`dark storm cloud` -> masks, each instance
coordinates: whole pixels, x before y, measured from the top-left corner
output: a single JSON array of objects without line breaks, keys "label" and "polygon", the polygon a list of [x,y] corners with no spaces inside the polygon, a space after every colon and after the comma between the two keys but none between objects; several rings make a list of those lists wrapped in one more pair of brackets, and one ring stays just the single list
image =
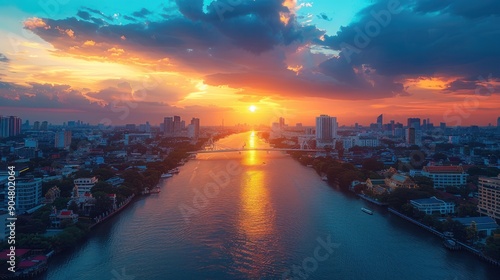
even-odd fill
[{"label": "dark storm cloud", "polygon": [[144,18],[152,13],[150,12],[152,11],[150,11],[145,8],[143,8],[139,11],[137,11],[132,14],[135,17]]},{"label": "dark storm cloud", "polygon": [[496,16],[500,15],[500,6],[497,0],[483,0],[479,1],[461,0],[442,0],[438,1],[430,0],[421,0],[414,3],[415,11],[425,13],[429,13],[438,12],[442,14],[447,13],[461,16],[469,18],[476,18],[481,17]]},{"label": "dark storm cloud", "polygon": [[8,62],[9,60],[4,54],[0,53],[0,62]]},{"label": "dark storm cloud", "polygon": [[108,16],[103,13],[100,11],[99,10],[86,7],[83,8],[95,14],[103,17],[107,19],[108,20],[112,21],[114,19],[110,16]]},{"label": "dark storm cloud", "polygon": [[88,12],[80,10],[79,10],[77,14],[77,16],[78,16],[83,19],[85,20],[89,20],[91,16]]},{"label": "dark storm cloud", "polygon": [[[423,76],[476,77],[491,74],[496,78],[500,77],[499,73],[500,57],[497,52],[500,47],[500,16],[489,16],[500,6],[500,2],[486,1],[452,1],[401,1],[399,12],[390,14],[387,18],[387,1],[381,1],[361,11],[358,15],[359,20],[343,28],[334,36],[326,36],[325,43],[335,50],[341,50],[341,56],[352,65],[356,67],[367,65],[376,70],[378,74],[386,77]],[[323,69],[328,76],[345,75],[338,72],[339,66],[332,65]],[[434,13],[428,15],[425,11]],[[470,5],[475,5],[474,10]],[[466,15],[466,11],[472,12]]]}]

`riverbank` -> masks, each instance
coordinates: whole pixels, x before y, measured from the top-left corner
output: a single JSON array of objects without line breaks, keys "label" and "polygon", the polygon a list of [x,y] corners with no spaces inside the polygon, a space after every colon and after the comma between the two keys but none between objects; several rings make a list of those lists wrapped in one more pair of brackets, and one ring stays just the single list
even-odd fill
[{"label": "riverbank", "polygon": [[121,211],[122,210],[127,207],[132,200],[135,196],[135,194],[132,194],[131,196],[121,203],[120,204],[118,208],[110,212],[105,215],[102,215],[95,218],[96,222],[88,227],[91,229],[101,223],[105,222],[105,221]]},{"label": "riverbank", "polygon": [[[388,208],[388,211],[395,215],[404,219],[430,232],[434,234],[443,239],[444,239],[448,238],[442,233],[409,217],[391,208]],[[471,253],[475,255],[484,261],[497,266],[500,266],[500,261],[495,260],[489,257],[484,255],[481,251],[464,243],[457,240],[452,240],[455,241],[462,248]]]}]

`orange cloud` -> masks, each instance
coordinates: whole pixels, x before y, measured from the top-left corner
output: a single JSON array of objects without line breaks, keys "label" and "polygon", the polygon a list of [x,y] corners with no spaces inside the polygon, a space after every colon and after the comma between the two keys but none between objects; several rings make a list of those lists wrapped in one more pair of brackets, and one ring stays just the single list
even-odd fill
[{"label": "orange cloud", "polygon": [[92,40],[88,40],[84,42],[83,46],[94,46],[96,44],[95,41]]},{"label": "orange cloud", "polygon": [[38,28],[50,29],[50,25],[49,27],[41,18],[34,17],[32,18],[28,18],[28,19],[24,21],[24,27],[31,30]]},{"label": "orange cloud", "polygon": [[113,47],[113,48],[108,49],[107,52],[110,52],[112,56],[119,56],[123,54],[124,53],[125,53],[124,49],[118,48]]}]

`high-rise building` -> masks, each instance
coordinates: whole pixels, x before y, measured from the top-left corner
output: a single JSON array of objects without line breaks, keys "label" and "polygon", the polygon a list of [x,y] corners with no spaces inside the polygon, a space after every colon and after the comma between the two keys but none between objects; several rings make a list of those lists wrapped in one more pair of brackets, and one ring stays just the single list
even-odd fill
[{"label": "high-rise building", "polygon": [[16,178],[16,197],[15,195],[16,203],[16,213],[23,213],[28,210],[38,206],[42,203],[42,181],[40,178],[26,177]]},{"label": "high-rise building", "polygon": [[416,129],[412,127],[410,127],[406,129],[406,135],[405,140],[406,138],[406,143],[410,145],[415,145],[416,143],[416,135],[415,131]]},{"label": "high-rise building", "polygon": [[48,129],[48,122],[46,121],[44,121],[41,123],[40,130],[45,131],[49,130]]},{"label": "high-rise building", "polygon": [[9,136],[15,136],[20,134],[21,132],[21,128],[22,122],[20,118],[15,116],[10,116],[9,119]]},{"label": "high-rise building", "polygon": [[500,128],[500,117],[498,117],[497,120],[497,128]]},{"label": "high-rise building", "polygon": [[173,133],[176,134],[180,133],[181,129],[181,120],[180,116],[174,116],[173,119]]},{"label": "high-rise building", "polygon": [[164,136],[169,136],[173,135],[174,129],[173,118],[171,117],[165,117],[164,120]]},{"label": "high-rise building", "polygon": [[441,130],[445,130],[446,128],[446,123],[442,122],[440,122],[440,128]]},{"label": "high-rise building", "polygon": [[67,149],[69,148],[71,144],[72,136],[71,130],[64,130],[62,131],[56,132],[55,137],[55,147],[58,148],[63,149]]},{"label": "high-rise building", "polygon": [[39,121],[35,121],[33,125],[33,130],[40,130],[40,122]]},{"label": "high-rise building", "polygon": [[500,175],[497,177],[479,177],[478,182],[478,213],[486,215],[496,220],[500,220]]},{"label": "high-rise building", "polygon": [[199,138],[200,130],[200,119],[198,118],[193,118],[191,121],[190,125],[188,127],[188,137],[192,139],[196,140]]},{"label": "high-rise building", "polygon": [[420,126],[421,122],[420,123],[420,118],[408,118],[407,123],[407,128],[414,128],[418,130],[420,130]]},{"label": "high-rise building", "polygon": [[21,133],[21,129],[22,121],[19,117],[13,116],[8,116],[10,117],[4,116],[0,116],[0,137],[10,137],[18,135]]},{"label": "high-rise building", "polygon": [[9,137],[9,118],[1,116],[0,117],[0,138],[7,137]]},{"label": "high-rise building", "polygon": [[380,114],[377,118],[377,125],[379,129],[381,129],[383,125],[383,114]]},{"label": "high-rise building", "polygon": [[282,117],[280,117],[279,120],[279,128],[282,129],[285,127],[285,119]]},{"label": "high-rise building", "polygon": [[317,147],[332,146],[334,145],[334,141],[337,136],[337,130],[338,126],[336,117],[331,117],[327,115],[322,115],[316,118],[316,143]]}]

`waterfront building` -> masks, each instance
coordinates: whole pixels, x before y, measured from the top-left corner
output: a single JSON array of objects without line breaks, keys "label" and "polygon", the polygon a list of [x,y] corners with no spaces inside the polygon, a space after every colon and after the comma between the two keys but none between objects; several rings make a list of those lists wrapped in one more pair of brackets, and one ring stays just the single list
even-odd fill
[{"label": "waterfront building", "polygon": [[473,222],[476,224],[476,227],[479,235],[480,234],[486,236],[490,236],[495,230],[499,228],[498,225],[493,218],[485,216],[481,216],[483,217],[474,217],[458,218],[454,218],[452,219],[459,222],[463,225],[469,227],[471,226]]},{"label": "waterfront building", "polygon": [[366,185],[368,190],[372,191],[373,193],[378,195],[391,192],[390,191],[390,188],[385,184],[385,180],[383,179],[376,179],[368,178],[366,181]]},{"label": "waterfront building", "polygon": [[459,187],[464,187],[467,182],[467,178],[468,174],[464,170],[462,166],[425,166],[422,171],[421,175],[432,179],[434,183],[434,188]]},{"label": "waterfront building", "polygon": [[397,174],[393,174],[392,176],[385,179],[384,181],[387,186],[393,191],[398,188],[415,188],[419,186],[409,177],[398,173]]},{"label": "waterfront building", "polygon": [[190,125],[188,125],[188,137],[194,140],[196,140],[199,138],[200,130],[200,119],[198,118],[192,118]]},{"label": "waterfront building", "polygon": [[90,193],[90,192],[92,188],[98,181],[99,180],[95,177],[91,177],[93,178],[79,178],[74,180],[74,182],[75,188],[74,186],[75,194],[73,195],[77,194],[78,197],[82,197],[86,193]]},{"label": "waterfront building", "polygon": [[428,198],[420,199],[410,200],[410,202],[414,208],[418,210],[427,214],[432,214],[436,213],[443,214],[453,214],[455,211],[455,205],[454,203],[446,202],[435,197],[430,197],[432,198]]},{"label": "waterfront building", "polygon": [[500,220],[500,175],[497,177],[479,177],[478,182],[478,212],[483,215],[486,215],[496,220]]},{"label": "waterfront building", "polygon": [[50,215],[51,226],[55,228],[59,228],[62,226],[60,225],[65,226],[74,224],[79,221],[78,220],[78,214],[74,213],[73,212],[72,210],[64,209],[58,212],[56,208],[54,206],[53,211]]},{"label": "waterfront building", "polygon": [[316,118],[316,146],[320,148],[327,146],[335,147],[333,146],[335,145],[334,141],[337,136],[337,128],[338,126],[336,117],[331,117],[327,115],[322,115]]}]

